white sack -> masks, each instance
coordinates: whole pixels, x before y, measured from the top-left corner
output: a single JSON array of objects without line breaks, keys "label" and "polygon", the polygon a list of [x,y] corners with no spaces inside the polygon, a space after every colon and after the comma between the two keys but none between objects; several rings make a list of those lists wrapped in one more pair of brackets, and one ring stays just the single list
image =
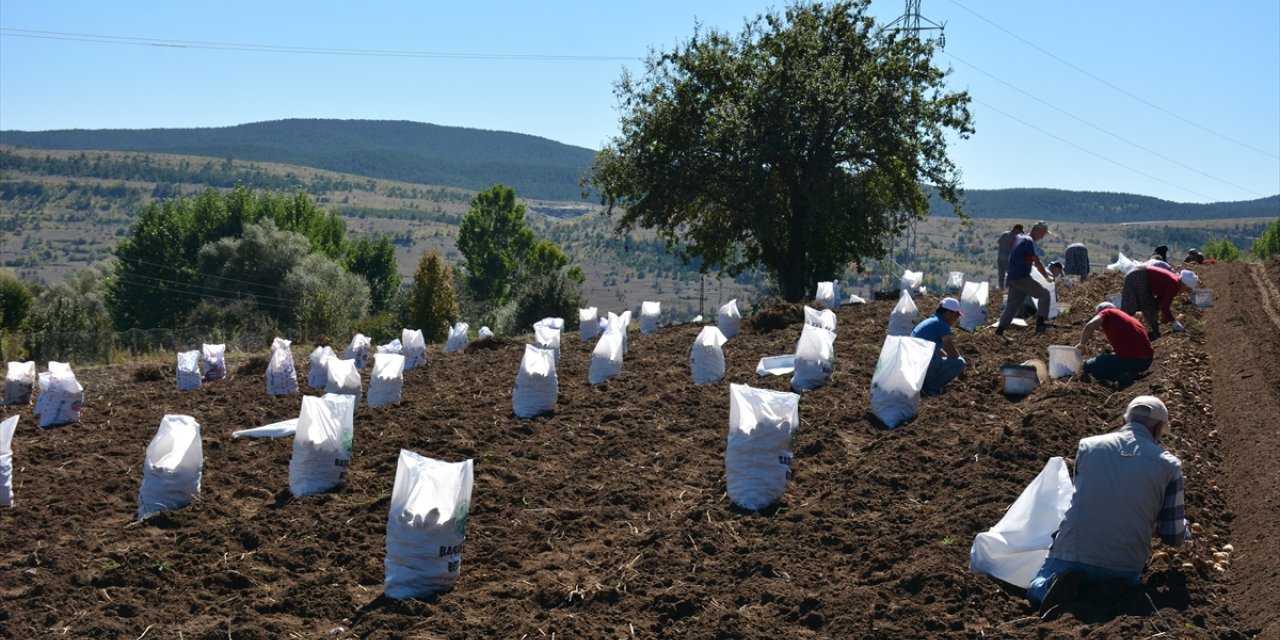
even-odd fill
[{"label": "white sack", "polygon": [[481,339],[493,337],[494,335],[493,331],[487,326],[482,326],[478,331],[478,338]]},{"label": "white sack", "polygon": [[1118,253],[1118,257],[1116,262],[1106,266],[1107,271],[1116,271],[1120,272],[1122,276],[1126,276],[1133,270],[1142,266],[1144,263],[1139,261],[1133,260],[1127,257],[1122,253]]},{"label": "white sack", "polygon": [[717,326],[723,335],[727,338],[733,338],[739,333],[742,317],[737,305],[735,298],[720,307],[717,313]]},{"label": "white sack", "polygon": [[[463,349],[469,344],[469,324],[461,321],[456,323],[449,330],[445,348],[445,353],[453,353]],[[482,338],[486,336],[481,335]]]},{"label": "white sack", "polygon": [[137,518],[141,520],[160,511],[179,509],[189,504],[200,492],[203,458],[200,426],[192,416],[171,414],[163,417],[157,432],[147,447],[143,468],[143,478],[139,493],[139,503]]},{"label": "white sack", "polygon": [[204,381],[210,381],[219,380],[225,377],[226,373],[225,354],[225,344],[203,344],[201,351],[201,368]]},{"label": "white sack", "polygon": [[660,302],[654,301],[646,301],[642,303],[640,315],[640,330],[642,334],[650,334],[656,332],[658,328],[658,323],[661,311],[661,306]]},{"label": "white sack", "polygon": [[977,535],[971,547],[969,568],[972,572],[990,576],[1021,588],[1027,587],[1045,561],[1055,533],[1071,503],[1074,488],[1063,457],[1054,457],[1049,460],[1044,468],[1008,509],[1003,517],[994,527]]},{"label": "white sack", "polygon": [[354,360],[333,358],[327,361],[327,379],[325,389],[325,394],[342,394],[354,396],[358,404],[362,391],[360,372],[356,367]]},{"label": "white sack", "polygon": [[518,418],[531,418],[552,411],[556,404],[558,392],[558,379],[554,352],[527,344],[517,376],[512,396],[513,411]]},{"label": "white sack", "polygon": [[859,296],[851,294],[849,300],[848,298],[847,304],[866,304],[867,300]]},{"label": "white sack", "polygon": [[962,316],[959,320],[959,326],[966,331],[975,331],[985,323],[986,317],[986,308],[989,301],[989,282],[966,282],[963,286],[960,300]]},{"label": "white sack", "polygon": [[828,309],[836,309],[839,305],[840,297],[838,293],[837,285],[837,281],[825,281],[817,283],[815,295],[815,302],[822,305]]},{"label": "white sack", "polygon": [[293,436],[296,432],[297,428],[298,418],[294,418],[263,426],[240,430],[232,432],[232,439],[245,437],[250,438],[268,438],[273,439],[282,437]]},{"label": "white sack", "polygon": [[289,485],[293,496],[300,497],[328,490],[344,482],[349,464],[354,436],[353,419],[357,400],[354,396],[327,393],[321,397],[304,396],[295,434],[293,452],[289,468]]},{"label": "white sack", "polygon": [[384,345],[380,345],[376,347],[376,353],[398,354],[403,356],[403,343],[397,338]]},{"label": "white sack", "polygon": [[308,385],[313,388],[323,388],[327,383],[328,378],[327,369],[327,363],[330,358],[336,358],[336,355],[331,347],[327,346],[318,346],[310,355],[310,365],[308,375]]},{"label": "white sack", "polygon": [[919,338],[896,336],[887,336],[872,377],[870,401],[873,414],[890,428],[894,428],[916,415],[920,399],[920,393],[927,370],[936,348],[936,343]]},{"label": "white sack", "polygon": [[19,416],[15,415],[0,422],[0,507],[9,507],[13,505],[14,496],[12,488],[13,467],[12,452],[12,442]]},{"label": "white sack", "polygon": [[727,488],[729,496],[734,503],[747,509],[758,510],[773,504],[781,498],[791,477],[792,439],[799,422],[798,407],[800,396],[794,393],[757,389],[745,385],[730,384],[730,423],[725,458]]},{"label": "white sack", "polygon": [[[1059,311],[1056,290],[1056,283],[1051,283],[1040,274],[1039,271],[1033,268],[1031,272],[1031,277],[1042,286],[1050,292],[1050,305],[1047,318],[1051,319],[1055,318],[1059,315]],[[1038,302],[1035,302],[1033,298],[1026,298],[1036,304],[1038,310]]]},{"label": "white sack", "polygon": [[798,343],[795,356],[793,377],[791,383],[792,391],[801,392],[816,389],[826,384],[833,369],[835,332],[805,323]]},{"label": "white sack", "polygon": [[597,343],[592,353],[589,369],[589,383],[595,385],[603,382],[620,374],[623,363],[623,351],[622,342],[625,334],[611,330],[606,330]]},{"label": "white sack", "polygon": [[949,272],[946,288],[947,291],[954,294],[960,292],[965,282],[963,272],[955,271]]},{"label": "white sack", "polygon": [[727,340],[718,327],[706,326],[701,331],[695,340],[691,352],[691,366],[693,381],[697,384],[717,383],[723,378],[725,371],[725,361],[722,348]]},{"label": "white sack", "polygon": [[178,391],[196,390],[200,388],[202,377],[200,366],[201,352],[196,350],[177,353],[176,372],[175,378]]},{"label": "white sack", "polygon": [[399,354],[393,354],[380,353],[374,355],[374,362],[371,374],[367,399],[367,403],[370,408],[375,408],[394,403],[398,403],[401,399],[403,384],[403,373],[406,367],[407,358]]},{"label": "white sack", "polygon": [[834,332],[836,331],[837,318],[833,310],[825,309],[820,311],[806,305],[804,308],[804,320],[806,324],[825,329]]},{"label": "white sack", "polygon": [[552,352],[555,364],[560,362],[560,347],[561,331],[553,326],[539,322],[534,325],[535,339],[535,345],[539,348],[548,350]]},{"label": "white sack", "polygon": [[626,310],[621,315],[616,316],[616,320],[612,317],[610,318],[611,326],[610,328],[619,332],[622,337],[622,352],[625,354],[628,350],[628,336],[629,326],[632,318],[632,314],[630,310]]},{"label": "white sack", "polygon": [[402,448],[399,456],[390,504],[386,535],[384,594],[393,599],[423,598],[449,590],[458,579],[473,482],[473,467],[471,459],[455,464],[427,458]]},{"label": "white sack", "polygon": [[30,403],[36,378],[36,366],[34,361],[22,362],[9,361],[6,373],[3,402],[5,406]]},{"label": "white sack", "polygon": [[38,427],[43,428],[73,423],[79,419],[84,397],[83,387],[79,384],[68,364],[50,361],[49,371],[38,375],[41,391],[36,407],[39,416]]},{"label": "white sack", "polygon": [[293,394],[298,392],[298,386],[296,369],[291,348],[291,341],[277,337],[273,342],[271,349],[271,355],[266,374],[266,386],[268,394],[274,396]]},{"label": "white sack", "polygon": [[919,311],[907,289],[903,289],[900,295],[899,301],[891,313],[888,323],[888,336],[909,336],[915,326]]},{"label": "white sack", "polygon": [[562,332],[565,324],[564,319],[556,317],[546,317],[534,323],[535,327],[542,325],[556,330]]},{"label": "white sack", "polygon": [[915,271],[905,270],[903,275],[900,280],[900,288],[914,293],[920,286],[924,275],[921,271]]},{"label": "white sack", "polygon": [[427,349],[422,330],[403,329],[401,340],[403,347],[401,353],[405,358],[403,370],[407,371],[426,365],[426,353]]},{"label": "white sack", "polygon": [[362,369],[366,366],[370,348],[372,344],[372,339],[358,332],[352,339],[342,359],[353,360],[354,364],[357,369]]},{"label": "white sack", "polygon": [[584,341],[594,339],[597,337],[599,331],[598,322],[598,309],[595,307],[589,307],[584,309],[579,309],[579,325],[580,340]]}]

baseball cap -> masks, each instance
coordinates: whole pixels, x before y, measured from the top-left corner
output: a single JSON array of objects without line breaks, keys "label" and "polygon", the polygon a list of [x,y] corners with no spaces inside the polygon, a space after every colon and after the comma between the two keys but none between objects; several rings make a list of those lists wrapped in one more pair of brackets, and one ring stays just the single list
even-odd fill
[{"label": "baseball cap", "polygon": [[1179,278],[1181,283],[1192,289],[1196,288],[1198,284],[1198,277],[1196,273],[1190,270],[1182,270]]},{"label": "baseball cap", "polygon": [[939,305],[939,308],[959,313],[962,317],[964,315],[961,311],[961,306],[959,301],[954,298],[948,297],[942,299]]},{"label": "baseball cap", "polygon": [[1095,313],[1099,313],[1107,309],[1112,309],[1116,308],[1114,304],[1107,301],[1105,301],[1098,304],[1095,308]]},{"label": "baseball cap", "polygon": [[1063,263],[1059,261],[1053,261],[1048,264],[1047,267],[1049,269],[1056,267],[1061,269],[1065,268],[1064,267]]},{"label": "baseball cap", "polygon": [[1125,414],[1125,422],[1130,422],[1133,417],[1149,417],[1166,425],[1166,430],[1168,429],[1169,417],[1167,409],[1163,402],[1155,396],[1143,395],[1135,398],[1130,402]]},{"label": "baseball cap", "polygon": [[1032,230],[1043,230],[1048,231],[1048,224],[1044,221],[1038,221],[1033,225]]}]

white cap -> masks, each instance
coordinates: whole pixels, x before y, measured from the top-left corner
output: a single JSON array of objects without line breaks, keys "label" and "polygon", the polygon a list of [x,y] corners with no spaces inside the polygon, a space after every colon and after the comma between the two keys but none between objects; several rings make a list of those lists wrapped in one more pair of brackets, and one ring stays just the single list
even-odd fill
[{"label": "white cap", "polygon": [[1181,283],[1192,289],[1196,288],[1198,284],[1198,277],[1196,273],[1190,270],[1182,270],[1179,278]]},{"label": "white cap", "polygon": [[964,315],[961,311],[961,305],[959,301],[954,298],[946,297],[940,301],[939,308],[958,313],[962,316]]},{"label": "white cap", "polygon": [[1134,398],[1129,404],[1125,414],[1125,422],[1131,422],[1134,417],[1150,418],[1165,425],[1168,431],[1169,417],[1167,409],[1161,400],[1155,396],[1145,395]]}]

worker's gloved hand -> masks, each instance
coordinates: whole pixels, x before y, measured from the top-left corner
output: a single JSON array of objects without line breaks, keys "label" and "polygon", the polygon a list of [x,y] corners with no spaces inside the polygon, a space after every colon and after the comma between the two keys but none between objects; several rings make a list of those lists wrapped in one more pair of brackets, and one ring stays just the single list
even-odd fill
[{"label": "worker's gloved hand", "polygon": [[1172,330],[1175,332],[1181,332],[1185,331],[1184,326],[1178,321],[1174,321],[1171,326]]},{"label": "worker's gloved hand", "polygon": [[1082,355],[1088,353],[1088,348],[1082,343],[1077,343],[1074,348],[1078,350]]}]

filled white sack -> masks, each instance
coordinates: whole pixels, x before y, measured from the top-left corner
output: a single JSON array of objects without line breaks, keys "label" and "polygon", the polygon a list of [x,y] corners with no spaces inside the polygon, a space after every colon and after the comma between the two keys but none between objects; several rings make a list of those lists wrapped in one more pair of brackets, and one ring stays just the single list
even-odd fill
[{"label": "filled white sack", "polygon": [[1055,457],[1050,459],[1036,478],[1031,482],[994,527],[977,535],[971,547],[969,568],[971,572],[987,575],[1025,589],[1037,573],[1047,556],[1055,534],[1070,504],[1074,488],[1063,457]]},{"label": "filled white sack", "polygon": [[552,350],[527,345],[517,376],[512,396],[513,411],[518,418],[531,418],[552,411],[556,404],[558,392],[558,378],[556,368],[555,355]]},{"label": "filled white sack", "polygon": [[598,309],[594,307],[579,309],[579,336],[582,341],[596,339],[599,330],[598,323]]},{"label": "filled white sack", "polygon": [[[445,353],[453,353],[463,349],[469,344],[469,324],[461,321],[454,324],[449,330],[445,347]],[[486,336],[481,335],[482,338]]]},{"label": "filled white sack", "polygon": [[225,377],[226,373],[225,352],[226,349],[225,344],[203,344],[201,351],[201,368],[204,381],[210,381],[219,380]]},{"label": "filled white sack", "polygon": [[6,406],[24,404],[30,404],[36,379],[36,365],[34,361],[20,362],[10,361],[6,372],[3,403]]},{"label": "filled white sack", "polygon": [[330,346],[318,346],[310,355],[310,365],[308,373],[308,385],[313,388],[323,388],[327,383],[328,378],[327,371],[327,361],[331,358],[336,358],[336,354]]},{"label": "filled white sack", "polygon": [[290,341],[286,339],[277,337],[273,342],[266,375],[266,387],[268,395],[276,396],[293,394],[298,392],[297,374]]},{"label": "filled white sack", "polygon": [[1123,253],[1118,253],[1118,257],[1116,262],[1106,266],[1107,271],[1118,271],[1122,276],[1126,276],[1133,270],[1142,266],[1146,263],[1127,258]]},{"label": "filled white sack", "polygon": [[605,331],[598,341],[592,353],[589,369],[589,383],[595,385],[603,382],[620,374],[623,363],[623,350],[622,343],[625,334],[610,329]]},{"label": "filled white sack", "polygon": [[648,334],[656,332],[658,328],[658,323],[661,311],[661,306],[660,302],[654,301],[644,301],[641,306],[640,319],[640,332],[643,334]]},{"label": "filled white sack", "polygon": [[367,403],[370,408],[375,408],[394,403],[398,403],[401,399],[403,384],[403,373],[406,367],[407,357],[397,354],[377,353],[374,357],[374,363],[371,373],[367,398]]},{"label": "filled white sack", "polygon": [[555,363],[559,364],[560,358],[560,347],[561,331],[550,325],[544,324],[540,322],[534,325],[535,341],[535,345],[539,348],[548,350],[552,352]]},{"label": "filled white sack", "polygon": [[963,286],[960,300],[962,316],[958,323],[962,329],[972,332],[985,324],[986,316],[986,309],[989,299],[989,282],[965,282]]},{"label": "filled white sack", "polygon": [[375,353],[403,354],[403,344],[398,337],[386,344],[377,346]]},{"label": "filled white sack", "polygon": [[632,311],[627,310],[614,318],[611,313],[610,324],[610,329],[620,332],[622,337],[622,352],[625,354],[628,350],[628,332],[632,317]]},{"label": "filled white sack", "polygon": [[920,271],[915,271],[905,270],[903,275],[900,280],[900,288],[908,291],[910,295],[915,293],[922,283],[923,273]]},{"label": "filled white sack", "polygon": [[45,428],[73,423],[79,419],[84,397],[83,387],[79,383],[68,364],[50,361],[49,371],[38,375],[41,391],[36,407],[39,416],[38,427]]},{"label": "filled white sack", "polygon": [[245,437],[248,438],[267,438],[271,439],[292,436],[296,433],[297,428],[298,418],[293,418],[279,422],[257,427],[235,431],[231,434],[233,439]]},{"label": "filled white sack", "polygon": [[798,343],[794,361],[794,369],[791,384],[793,391],[800,392],[816,389],[826,384],[833,369],[835,332],[805,323]]},{"label": "filled white sack", "polygon": [[201,385],[202,375],[200,369],[200,362],[201,352],[196,350],[177,353],[175,378],[177,389],[181,391],[198,390]]},{"label": "filled white sack", "polygon": [[40,417],[53,402],[54,396],[46,396],[46,391],[50,389],[55,374],[62,376],[73,375],[69,364],[56,361],[48,361],[46,371],[36,375],[36,388],[39,392],[32,414]]},{"label": "filled white sack", "polygon": [[557,331],[563,332],[565,322],[563,318],[555,317],[546,317],[534,323],[535,328],[540,325],[554,329]]},{"label": "filled white sack", "polygon": [[816,283],[815,302],[822,305],[828,309],[834,309],[839,306],[840,298],[836,281],[825,281]]},{"label": "filled white sack", "polygon": [[358,405],[362,390],[362,385],[360,373],[353,360],[333,358],[327,361],[327,379],[325,389],[325,394],[344,394],[354,396]]},{"label": "filled white sack", "polygon": [[723,335],[727,338],[733,338],[739,333],[742,317],[734,298],[720,307],[717,313],[717,326]]},{"label": "filled white sack", "polygon": [[192,416],[171,414],[164,416],[155,435],[147,446],[143,468],[143,478],[139,492],[139,504],[137,514],[139,520],[161,511],[179,509],[189,504],[200,491],[203,457],[200,426]]},{"label": "filled white sack", "polygon": [[14,497],[12,486],[13,469],[12,450],[13,437],[15,432],[19,416],[15,415],[0,422],[0,506],[9,507],[13,505]]},{"label": "filled white sack", "polygon": [[894,428],[916,415],[924,379],[936,348],[936,343],[918,338],[898,336],[887,336],[883,345],[871,382],[870,404],[874,415],[890,428]]},{"label": "filled white sack", "polygon": [[964,285],[964,273],[959,271],[951,271],[949,273],[946,288],[948,292],[953,294],[961,292],[962,288]]},{"label": "filled white sack", "polygon": [[919,312],[909,292],[903,288],[898,302],[891,313],[888,323],[888,336],[908,336],[914,328]]},{"label": "filled white sack", "polygon": [[835,313],[831,309],[817,310],[806,305],[804,308],[804,320],[806,324],[829,330],[829,331],[836,332],[837,319]]},{"label": "filled white sack", "polygon": [[372,339],[360,333],[357,333],[352,339],[343,357],[345,359],[354,361],[354,366],[358,369],[363,369],[367,364],[367,360],[372,343]]},{"label": "filled white sack", "polygon": [[402,349],[401,353],[405,358],[403,370],[407,371],[426,365],[426,353],[427,349],[424,336],[421,330],[403,329],[401,339]]},{"label": "filled white sack", "polygon": [[478,338],[481,339],[493,337],[495,335],[491,329],[486,326],[482,326],[478,331]]},{"label": "filled white sack", "polygon": [[727,340],[723,334],[717,327],[705,326],[701,331],[693,343],[690,356],[692,376],[695,384],[705,384],[719,382],[725,375],[725,360],[722,348]]},{"label": "filled white sack", "polygon": [[402,448],[399,455],[387,521],[384,594],[393,599],[422,598],[450,590],[458,578],[473,484],[473,460],[451,463],[425,457]]},{"label": "filled white sack", "polygon": [[[1059,311],[1056,287],[1056,283],[1049,283],[1036,269],[1032,268],[1031,273],[1033,279],[1050,292],[1050,305],[1047,318],[1052,319],[1058,317]],[[1031,300],[1038,306],[1034,299],[1027,297]]]},{"label": "filled white sack", "polygon": [[798,407],[800,396],[794,393],[757,389],[745,385],[730,384],[730,423],[725,458],[727,488],[730,499],[743,508],[757,510],[770,506],[781,498],[791,477],[792,439],[799,422]]},{"label": "filled white sack", "polygon": [[867,300],[857,295],[851,294],[846,304],[866,304]]},{"label": "filled white sack", "polygon": [[300,497],[328,490],[342,483],[346,476],[351,454],[354,433],[353,420],[357,398],[351,395],[327,393],[321,397],[304,396],[294,438],[293,452],[289,467],[289,485],[293,496]]}]

